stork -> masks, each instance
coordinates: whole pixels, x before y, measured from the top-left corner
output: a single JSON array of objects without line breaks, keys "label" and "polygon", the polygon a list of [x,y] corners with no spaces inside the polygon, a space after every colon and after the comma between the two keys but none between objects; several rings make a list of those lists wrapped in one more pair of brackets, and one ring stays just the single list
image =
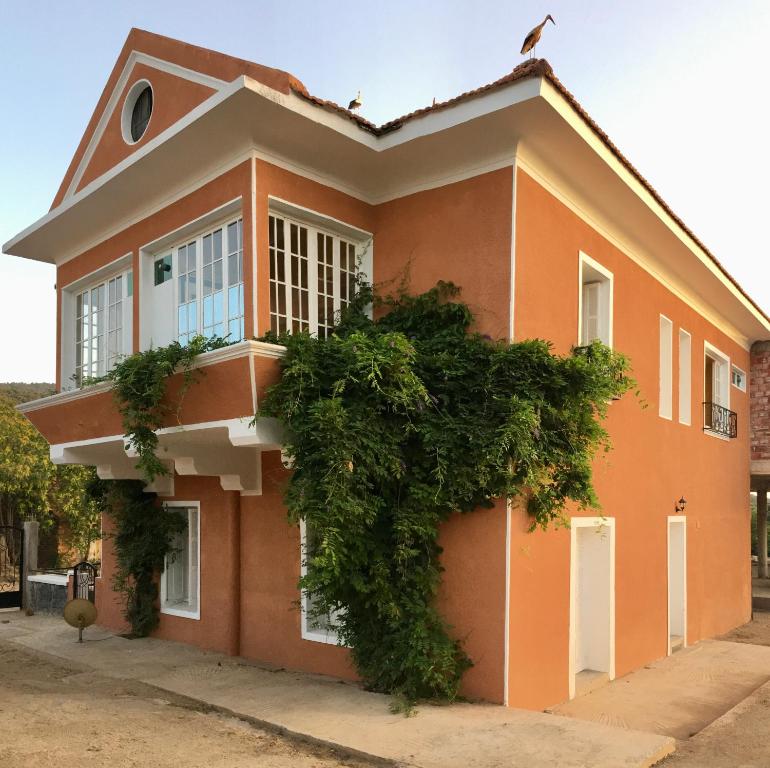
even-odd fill
[{"label": "stork", "polygon": [[555,26],[555,21],[549,13],[543,21],[529,32],[524,41],[521,50],[521,55],[530,52],[530,59],[534,56],[536,46],[540,39],[544,28],[549,19]]},{"label": "stork", "polygon": [[362,104],[361,97],[361,93],[359,89],[355,98],[351,100],[348,106],[348,110],[356,110],[360,108]]}]

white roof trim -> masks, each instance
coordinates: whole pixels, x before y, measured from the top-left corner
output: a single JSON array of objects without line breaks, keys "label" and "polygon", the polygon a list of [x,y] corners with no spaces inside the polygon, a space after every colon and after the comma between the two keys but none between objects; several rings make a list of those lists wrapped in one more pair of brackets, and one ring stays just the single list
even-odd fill
[{"label": "white roof trim", "polygon": [[64,201],[73,195],[84,174],[103,135],[107,125],[115,109],[136,64],[144,64],[167,73],[210,88],[216,91],[220,90],[226,85],[224,81],[141,52],[131,50],[121,73],[86,148],[63,198]]},{"label": "white roof trim", "polygon": [[770,326],[767,320],[723,272],[714,261],[682,226],[672,216],[647,188],[607,146],[586,123],[568,100],[545,78],[541,78],[541,95],[567,122],[570,126],[624,182],[636,195],[672,232],[696,257],[769,332]]}]

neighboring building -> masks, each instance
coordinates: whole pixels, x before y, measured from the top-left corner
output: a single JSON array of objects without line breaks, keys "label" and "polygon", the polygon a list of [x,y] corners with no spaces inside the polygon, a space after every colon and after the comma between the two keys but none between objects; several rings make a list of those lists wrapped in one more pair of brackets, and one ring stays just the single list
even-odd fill
[{"label": "neighboring building", "polygon": [[[595,515],[576,511],[571,528],[529,533],[527,514],[504,503],[451,520],[442,531],[445,572],[440,606],[476,664],[464,677],[464,694],[514,706],[542,709],[573,696],[592,671],[617,677],[685,645],[725,631],[750,619],[749,504],[750,468],[747,379],[751,343],[770,337],[770,321],[590,119],[542,60],[527,61],[493,84],[378,127],[309,93],[299,81],[283,72],[133,29],[121,53],[49,213],[5,245],[5,252],[58,265],[57,386],[61,393],[21,407],[50,443],[54,461],[93,464],[104,478],[138,478],[134,457],[125,452],[119,417],[107,385],[77,389],[81,376],[104,373],[121,355],[201,333],[245,340],[199,358],[207,376],[187,393],[180,415],[160,433],[160,453],[175,474],[154,486],[165,503],[186,509],[190,528],[179,543],[186,549],[163,573],[160,636],[285,667],[354,678],[348,655],[323,626],[309,626],[295,606],[303,530],[288,525],[281,495],[288,475],[281,462],[278,424],[248,425],[265,388],[276,379],[281,348],[252,340],[272,327],[325,332],[346,300],[357,257],[377,283],[409,273],[413,291],[428,289],[439,279],[457,282],[478,318],[478,330],[495,338],[550,340],[559,354],[597,337],[630,357],[644,404],[630,395],[611,405],[608,423],[615,451],[597,458],[595,480],[606,518],[600,536]],[[107,540],[96,600],[103,625],[120,627],[120,609],[109,586],[114,560]]]}]

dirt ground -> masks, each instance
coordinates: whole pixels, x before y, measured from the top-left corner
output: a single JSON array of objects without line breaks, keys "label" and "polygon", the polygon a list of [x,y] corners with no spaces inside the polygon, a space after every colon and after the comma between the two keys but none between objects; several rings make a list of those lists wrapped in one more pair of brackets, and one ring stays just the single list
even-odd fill
[{"label": "dirt ground", "polygon": [[136,682],[117,680],[93,673],[82,673],[48,657],[37,656],[10,643],[0,641],[0,765],[4,768],[26,768],[76,764],[88,768],[147,768],[177,768],[182,765],[188,768],[370,768],[371,764],[335,754],[332,750],[297,742],[239,721],[192,707],[183,700]]},{"label": "dirt ground", "polygon": [[[675,753],[660,764],[664,768],[751,768],[770,765],[770,685],[765,684],[731,712],[689,740],[679,742]],[[755,612],[753,621],[734,630],[718,639],[730,641],[770,646],[770,612]]]}]

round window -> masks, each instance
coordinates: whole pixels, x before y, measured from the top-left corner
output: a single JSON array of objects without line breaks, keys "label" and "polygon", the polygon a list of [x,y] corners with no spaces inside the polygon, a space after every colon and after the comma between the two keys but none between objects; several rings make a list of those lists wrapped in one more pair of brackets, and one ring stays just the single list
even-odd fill
[{"label": "round window", "polygon": [[152,88],[146,80],[136,82],[130,90],[124,104],[122,119],[122,130],[124,140],[129,144],[137,143],[144,135],[151,118],[153,106],[153,93]]},{"label": "round window", "polygon": [[133,107],[131,117],[131,136],[133,141],[139,141],[143,135],[149,122],[152,109],[152,90],[150,86],[146,86],[139,95]]}]

